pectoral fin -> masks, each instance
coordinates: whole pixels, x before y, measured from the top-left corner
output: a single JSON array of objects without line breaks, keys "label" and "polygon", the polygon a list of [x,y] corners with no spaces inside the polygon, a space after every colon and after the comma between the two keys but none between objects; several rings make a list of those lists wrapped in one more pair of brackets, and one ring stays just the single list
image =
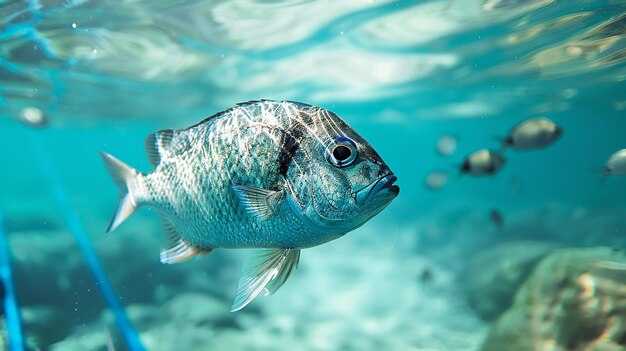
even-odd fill
[{"label": "pectoral fin", "polygon": [[249,213],[263,220],[267,220],[278,213],[280,205],[283,202],[285,191],[274,191],[253,187],[236,185],[233,186],[233,190],[239,200],[239,202],[245,209]]},{"label": "pectoral fin", "polygon": [[230,311],[233,312],[239,311],[252,301],[261,291],[266,290],[266,295],[272,294],[282,286],[296,267],[299,261],[300,253],[300,249],[263,249],[247,260],[244,264],[240,277],[235,298]]}]

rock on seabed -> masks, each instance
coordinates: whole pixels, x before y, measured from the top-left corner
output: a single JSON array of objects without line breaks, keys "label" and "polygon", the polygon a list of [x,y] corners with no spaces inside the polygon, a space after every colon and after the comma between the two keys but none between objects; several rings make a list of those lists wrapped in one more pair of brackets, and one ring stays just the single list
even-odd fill
[{"label": "rock on seabed", "polygon": [[560,249],[542,260],[518,292],[513,306],[497,320],[482,347],[481,351],[626,351],[626,258],[623,252],[617,252],[609,248]]},{"label": "rock on seabed", "polygon": [[535,241],[515,241],[494,246],[480,251],[470,258],[465,272],[462,276],[463,287],[470,306],[483,320],[490,321],[494,320],[512,306],[515,295],[519,288],[532,272],[534,267],[554,248],[553,244]]}]

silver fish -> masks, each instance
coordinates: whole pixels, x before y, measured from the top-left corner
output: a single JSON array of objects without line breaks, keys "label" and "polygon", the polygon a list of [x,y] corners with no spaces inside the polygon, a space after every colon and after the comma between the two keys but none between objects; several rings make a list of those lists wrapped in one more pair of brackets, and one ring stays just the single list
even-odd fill
[{"label": "silver fish", "polygon": [[49,124],[49,119],[47,115],[41,109],[34,107],[27,107],[20,111],[18,116],[18,120],[27,125],[33,128],[41,128]]},{"label": "silver fish", "polygon": [[556,141],[563,133],[563,129],[556,125],[554,122],[546,118],[540,117],[538,118],[534,118],[523,121],[512,129],[506,139],[503,140],[503,147],[511,147],[518,150],[531,150],[545,147]]},{"label": "silver fish", "polygon": [[446,172],[440,171],[434,171],[430,173],[429,173],[425,180],[425,184],[429,189],[434,190],[439,190],[443,188],[447,184],[448,180],[448,175]]},{"label": "silver fish", "polygon": [[440,155],[445,156],[452,156],[456,150],[457,146],[457,138],[451,135],[442,135],[444,136],[440,137],[437,143],[437,150]]},{"label": "silver fish", "polygon": [[261,100],[244,103],[214,115],[191,127],[179,130],[162,130],[148,136],[145,143],[149,160],[156,169],[148,174],[140,173],[108,154],[101,152],[105,165],[121,190],[119,207],[106,231],[114,230],[137,208],[145,205],[157,209],[173,242],[171,247],[161,252],[161,263],[174,263],[207,253],[216,248],[265,248],[244,264],[231,312],[240,310],[264,290],[269,295],[282,286],[298,263],[301,249],[316,246],[337,238],[359,227],[386,207],[399,193],[396,177],[366,140],[335,114],[325,109],[297,102]]},{"label": "silver fish", "polygon": [[504,165],[506,161],[501,153],[485,149],[481,149],[469,155],[464,161],[461,166],[461,172],[472,175],[492,175],[499,171]]},{"label": "silver fish", "polygon": [[618,175],[622,176],[626,175],[626,149],[621,149],[612,154],[606,162],[603,173],[606,175]]}]

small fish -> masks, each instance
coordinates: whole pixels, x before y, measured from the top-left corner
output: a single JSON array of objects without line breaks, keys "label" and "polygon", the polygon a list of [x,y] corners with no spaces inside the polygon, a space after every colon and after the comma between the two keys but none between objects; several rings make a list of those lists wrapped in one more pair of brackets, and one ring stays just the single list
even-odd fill
[{"label": "small fish", "polygon": [[20,112],[18,116],[18,120],[27,125],[34,128],[41,128],[45,126],[49,123],[49,119],[47,115],[40,109],[35,107],[27,107]]},{"label": "small fish", "polygon": [[607,161],[603,170],[604,175],[608,176],[611,175],[622,176],[626,175],[626,149],[621,149],[611,155]]},{"label": "small fish", "polygon": [[106,153],[101,153],[108,170],[121,190],[119,206],[107,230],[113,231],[140,206],[149,206],[158,210],[165,228],[172,240],[172,245],[160,253],[161,262],[169,264],[183,261],[192,257],[207,254],[216,248],[264,248],[244,264],[231,312],[241,310],[260,293],[271,294],[281,287],[298,264],[301,249],[316,246],[338,238],[362,225],[385,208],[399,193],[396,177],[370,144],[337,115],[325,109],[297,102],[261,100],[243,103],[212,116],[188,128],[179,130],[162,130],[148,136],[145,143],[149,161],[155,168],[151,173],[141,173]]},{"label": "small fish", "polygon": [[495,208],[490,210],[489,214],[489,218],[492,223],[499,229],[501,228],[504,223],[504,219],[502,213],[497,209]]},{"label": "small fish", "polygon": [[532,150],[546,147],[554,142],[563,134],[563,130],[552,121],[546,118],[540,117],[526,120],[514,127],[503,141],[502,148],[510,147],[519,150]]},{"label": "small fish", "polygon": [[464,161],[461,166],[461,172],[467,174],[479,176],[482,175],[492,175],[499,171],[504,165],[506,161],[501,153],[485,149],[481,149],[469,155]]},{"label": "small fish", "polygon": [[423,284],[427,284],[431,283],[434,277],[433,278],[433,274],[430,268],[427,267],[422,270],[422,271],[419,278],[420,280]]},{"label": "small fish", "polygon": [[431,173],[426,177],[425,184],[429,189],[434,190],[439,190],[446,186],[448,180],[448,176],[445,172],[439,171],[435,171]]},{"label": "small fish", "polygon": [[454,136],[450,135],[442,135],[444,136],[440,137],[437,143],[437,150],[440,155],[445,156],[452,156],[456,150],[457,146],[457,140]]}]

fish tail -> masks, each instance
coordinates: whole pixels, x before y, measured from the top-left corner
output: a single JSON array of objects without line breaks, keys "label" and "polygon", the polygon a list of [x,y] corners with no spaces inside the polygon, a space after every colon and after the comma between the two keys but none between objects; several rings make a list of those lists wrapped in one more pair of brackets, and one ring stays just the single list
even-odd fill
[{"label": "fish tail", "polygon": [[117,209],[106,231],[107,233],[114,230],[138,208],[137,201],[137,180],[141,173],[127,165],[113,156],[107,153],[101,151],[100,154],[108,171],[120,189],[120,192]]},{"label": "fish tail", "polygon": [[499,150],[498,148],[497,152],[502,155],[509,145],[508,138],[499,136],[493,136],[493,139],[497,141],[500,145]]}]

